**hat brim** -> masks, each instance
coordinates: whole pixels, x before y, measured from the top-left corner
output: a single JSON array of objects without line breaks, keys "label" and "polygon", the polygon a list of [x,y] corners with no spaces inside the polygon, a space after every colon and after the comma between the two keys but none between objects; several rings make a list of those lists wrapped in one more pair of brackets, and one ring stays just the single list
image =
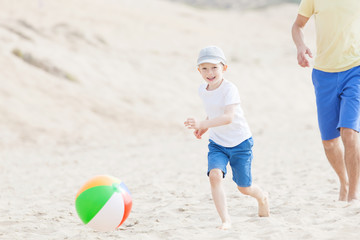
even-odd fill
[{"label": "hat brim", "polygon": [[198,64],[196,65],[204,64],[202,63],[207,63],[216,64],[221,63],[225,64],[222,60],[218,59],[212,59],[214,58],[210,59],[211,58],[207,59],[202,59],[196,63]]}]

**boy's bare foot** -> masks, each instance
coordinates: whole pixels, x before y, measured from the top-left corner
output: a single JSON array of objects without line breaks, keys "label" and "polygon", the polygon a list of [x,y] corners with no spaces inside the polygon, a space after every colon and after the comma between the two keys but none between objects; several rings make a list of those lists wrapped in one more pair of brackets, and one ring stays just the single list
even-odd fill
[{"label": "boy's bare foot", "polygon": [[226,222],[222,223],[222,225],[218,227],[220,230],[227,230],[231,228],[231,222]]},{"label": "boy's bare foot", "polygon": [[258,213],[259,217],[268,217],[270,216],[269,201],[268,193],[266,191],[264,194],[264,197],[262,201],[258,201]]}]

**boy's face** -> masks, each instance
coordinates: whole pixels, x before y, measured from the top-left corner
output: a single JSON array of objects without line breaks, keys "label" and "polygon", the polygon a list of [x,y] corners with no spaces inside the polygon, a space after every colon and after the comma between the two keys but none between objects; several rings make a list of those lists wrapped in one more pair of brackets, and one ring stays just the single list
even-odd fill
[{"label": "boy's face", "polygon": [[208,63],[204,63],[199,65],[198,70],[202,76],[204,80],[208,83],[208,90],[212,90],[215,89],[220,86],[221,83],[223,79],[223,74],[226,70],[228,65],[224,65],[220,63],[216,64]]}]

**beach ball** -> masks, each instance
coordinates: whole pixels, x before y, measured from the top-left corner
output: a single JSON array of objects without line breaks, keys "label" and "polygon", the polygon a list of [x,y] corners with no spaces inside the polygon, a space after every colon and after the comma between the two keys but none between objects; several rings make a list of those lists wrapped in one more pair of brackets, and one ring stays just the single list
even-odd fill
[{"label": "beach ball", "polygon": [[76,195],[75,206],[79,217],[83,223],[92,228],[99,231],[111,231],[117,229],[127,218],[130,213],[132,205],[132,199],[129,191],[125,184],[120,180],[114,177],[105,175],[100,175],[92,178],[83,185]]}]

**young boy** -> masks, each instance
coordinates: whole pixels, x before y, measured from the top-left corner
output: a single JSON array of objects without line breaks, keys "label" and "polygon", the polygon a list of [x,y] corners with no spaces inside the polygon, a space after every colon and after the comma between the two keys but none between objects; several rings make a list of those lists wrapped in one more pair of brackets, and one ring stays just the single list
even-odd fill
[{"label": "young boy", "polygon": [[229,162],[233,175],[233,180],[237,185],[238,190],[242,193],[254,197],[258,202],[258,215],[261,217],[269,217],[268,195],[257,186],[252,184],[251,168],[253,139],[248,125],[243,115],[238,90],[235,85],[223,78],[223,75],[227,68],[226,59],[222,50],[215,46],[210,46],[202,49],[197,60],[198,70],[205,81],[199,88],[199,94],[203,101],[207,117],[205,120],[199,121],[194,118],[189,118],[183,123],[190,129],[195,129],[194,134],[196,138],[201,139],[201,136],[209,129],[208,174],[210,182],[212,195],[215,206],[222,222],[220,229],[227,229],[231,227],[231,221],[228,212],[226,199],[222,184],[222,180],[227,172],[226,167]]}]

